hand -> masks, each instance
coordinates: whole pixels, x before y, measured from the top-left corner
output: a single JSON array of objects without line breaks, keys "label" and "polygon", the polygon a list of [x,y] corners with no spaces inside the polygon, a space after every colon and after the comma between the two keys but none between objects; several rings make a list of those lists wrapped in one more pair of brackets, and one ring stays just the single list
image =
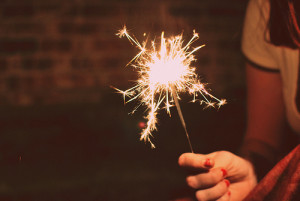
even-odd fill
[{"label": "hand", "polygon": [[188,185],[196,190],[195,196],[199,200],[231,200],[236,201],[243,200],[256,184],[257,183],[256,178],[252,164],[248,161],[227,151],[218,151],[206,155],[190,153],[185,153],[180,156],[178,162],[180,166],[188,169],[193,171],[195,173],[187,176],[186,181]]}]

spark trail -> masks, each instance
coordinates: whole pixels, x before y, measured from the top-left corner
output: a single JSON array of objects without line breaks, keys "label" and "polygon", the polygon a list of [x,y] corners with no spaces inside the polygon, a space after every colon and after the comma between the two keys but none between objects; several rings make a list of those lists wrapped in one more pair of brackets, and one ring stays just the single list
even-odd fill
[{"label": "spark trail", "polygon": [[131,88],[124,91],[115,88],[119,93],[123,94],[125,104],[138,99],[139,103],[132,112],[133,113],[141,106],[146,106],[147,115],[144,117],[147,121],[146,127],[142,130],[140,140],[149,141],[153,149],[155,147],[150,138],[153,131],[157,130],[156,123],[157,125],[157,112],[161,109],[165,109],[171,117],[170,109],[173,105],[174,102],[187,137],[191,151],[192,153],[193,150],[179,103],[178,99],[180,99],[179,94],[184,93],[188,93],[193,96],[193,102],[198,101],[207,105],[207,107],[220,107],[226,103],[226,99],[219,99],[209,93],[205,88],[204,84],[200,82],[199,76],[195,73],[195,67],[191,66],[191,63],[196,60],[194,57],[194,53],[201,48],[205,46],[203,45],[193,48],[191,46],[199,37],[195,30],[192,38],[184,45],[182,34],[168,38],[165,38],[163,31],[160,38],[160,43],[156,43],[156,40],[151,41],[151,45],[147,47],[147,40],[140,44],[137,39],[129,34],[125,26],[125,27],[116,34],[120,37],[127,37],[130,42],[140,50],[127,65],[131,65],[138,73],[138,78],[136,81],[136,85]]}]

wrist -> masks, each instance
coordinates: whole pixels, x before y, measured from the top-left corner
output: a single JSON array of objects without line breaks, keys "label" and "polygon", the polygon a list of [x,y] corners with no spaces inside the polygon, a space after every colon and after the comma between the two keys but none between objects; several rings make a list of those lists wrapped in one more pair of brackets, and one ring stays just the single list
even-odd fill
[{"label": "wrist", "polygon": [[264,142],[256,139],[246,139],[243,144],[241,148],[240,153],[239,155],[245,159],[251,164],[253,171],[253,172],[256,176],[256,177],[259,182],[276,163],[277,159],[276,156],[278,155],[276,149],[272,147]]},{"label": "wrist", "polygon": [[255,187],[257,184],[257,177],[254,166],[250,161],[246,160],[246,163],[248,163],[248,168],[249,166],[247,177],[248,177],[247,180],[251,189]]}]

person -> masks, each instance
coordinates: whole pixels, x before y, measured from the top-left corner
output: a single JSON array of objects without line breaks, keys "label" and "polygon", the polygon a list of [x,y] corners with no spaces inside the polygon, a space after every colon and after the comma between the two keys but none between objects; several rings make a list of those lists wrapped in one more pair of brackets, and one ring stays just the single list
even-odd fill
[{"label": "person", "polygon": [[269,166],[275,164],[278,159],[278,151],[285,136],[285,122],[287,122],[296,133],[300,134],[300,69],[299,65],[300,55],[299,51],[300,43],[300,0],[250,0],[248,3],[244,24],[242,40],[242,51],[246,58],[247,98],[247,125],[244,139],[241,151],[238,155],[225,151],[218,151],[206,155],[190,153],[184,153],[179,157],[178,162],[181,167],[195,170],[197,172],[187,176],[186,181],[188,185],[195,190],[195,197],[199,200],[243,200],[269,170]]}]

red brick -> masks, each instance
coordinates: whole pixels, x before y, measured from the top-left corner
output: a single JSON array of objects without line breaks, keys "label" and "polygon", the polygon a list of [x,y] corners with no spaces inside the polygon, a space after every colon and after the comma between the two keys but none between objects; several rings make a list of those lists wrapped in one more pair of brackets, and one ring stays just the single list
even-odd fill
[{"label": "red brick", "polygon": [[62,23],[60,24],[59,25],[59,31],[63,34],[87,34],[96,33],[98,30],[98,25],[93,23],[76,24],[74,23]]},{"label": "red brick", "polygon": [[32,38],[19,38],[11,39],[13,38],[8,39],[2,38],[0,40],[0,54],[5,54],[24,53],[31,53],[37,50],[37,43],[36,39]]},{"label": "red brick", "polygon": [[26,21],[28,22],[18,22],[10,23],[3,25],[2,25],[5,30],[6,33],[11,32],[19,34],[17,35],[22,34],[33,33],[35,34],[40,33],[44,33],[45,31],[45,25],[37,23]]},{"label": "red brick", "polygon": [[41,5],[37,8],[39,13],[44,13],[42,14],[53,12],[58,12],[56,11],[60,9],[60,5],[56,3],[58,2],[52,2],[48,1],[47,4],[48,5]]},{"label": "red brick", "polygon": [[55,78],[51,75],[44,75],[42,78],[41,87],[44,89],[49,89],[54,88],[55,84]]},{"label": "red brick", "polygon": [[89,5],[77,6],[71,7],[69,11],[65,14],[68,16],[76,17],[77,16],[81,16],[90,18],[105,17],[110,17],[115,16],[118,12],[117,6],[108,4],[103,4],[101,5]]},{"label": "red brick", "polygon": [[10,91],[14,91],[19,89],[20,85],[20,78],[16,76],[13,75],[6,78],[6,83],[7,87]]},{"label": "red brick", "polygon": [[92,87],[94,84],[94,79],[92,79],[92,77],[88,75],[78,74],[73,74],[72,76],[72,80],[74,84],[74,87]]},{"label": "red brick", "polygon": [[124,67],[127,63],[122,63],[124,62],[120,59],[112,58],[105,58],[107,59],[103,60],[102,65],[103,66],[108,69]]},{"label": "red brick", "polygon": [[71,49],[72,45],[70,41],[71,40],[61,39],[45,39],[45,40],[41,42],[41,50],[46,51],[60,51],[64,52],[65,51],[69,51]]},{"label": "red brick", "polygon": [[71,58],[71,62],[70,60],[72,68],[77,69],[91,69],[93,66],[93,64],[91,60],[87,58],[73,58],[72,60]]},{"label": "red brick", "polygon": [[5,6],[2,10],[2,16],[5,17],[30,17],[34,15],[35,13],[35,9],[30,5],[15,5],[11,6]]},{"label": "red brick", "polygon": [[1,58],[0,61],[0,72],[2,72],[6,71],[7,67],[7,60],[5,58]]},{"label": "red brick", "polygon": [[[101,89],[105,85],[115,83],[114,86],[132,85],[128,80],[136,80],[136,74],[131,67],[125,68],[126,64],[140,51],[125,38],[121,39],[114,35],[124,22],[132,34],[135,34],[141,43],[145,38],[141,35],[145,32],[150,33],[149,41],[155,36],[159,37],[162,30],[166,30],[166,36],[173,34],[179,34],[184,28],[184,34],[188,40],[194,28],[200,33],[200,42],[196,46],[203,41],[208,46],[199,52],[196,63],[205,68],[199,68],[200,75],[207,76],[208,82],[214,82],[215,74],[210,72],[208,67],[216,68],[220,63],[225,67],[235,65],[241,63],[241,59],[236,62],[233,56],[240,47],[238,37],[232,36],[232,30],[239,29],[242,18],[236,16],[243,15],[246,0],[229,0],[229,4],[223,2],[190,0],[183,3],[178,0],[161,6],[155,1],[123,1],[117,0],[109,1],[89,0],[69,2],[65,1],[37,0],[22,1],[18,0],[0,0],[0,17],[2,22],[0,32],[0,73],[2,77],[0,81],[0,106],[6,99],[7,105],[12,103],[19,104],[27,100],[44,103],[47,101],[53,103],[72,101],[79,97],[87,96],[85,100],[90,100],[92,95],[86,92],[88,87],[92,88],[97,87]],[[81,39],[85,39],[88,43],[82,45],[82,49],[77,49]],[[7,74],[16,70],[22,74]],[[218,54],[225,51],[226,55]],[[53,58],[59,55],[60,59]],[[62,65],[68,65],[61,69]],[[167,12],[161,13],[162,9]],[[169,28],[173,32],[168,32]],[[94,69],[100,73],[95,73]]]},{"label": "red brick", "polygon": [[98,6],[92,5],[88,5],[84,7],[83,6],[82,13],[83,15],[89,17],[97,17],[112,16],[116,14],[117,12],[116,6],[112,5],[96,5]]},{"label": "red brick", "polygon": [[130,43],[128,41],[124,40],[118,40],[118,38],[115,38],[115,40],[99,39],[95,40],[93,44],[94,48],[94,50],[99,51],[104,51],[109,52],[107,51],[113,52],[111,51],[115,52],[119,50],[120,49],[124,49],[129,47],[132,49],[134,49],[134,47],[132,46],[130,47]]},{"label": "red brick", "polygon": [[46,70],[53,67],[54,63],[52,59],[50,58],[35,58],[27,57],[29,58],[24,58],[22,61],[22,68],[25,70]]},{"label": "red brick", "polygon": [[55,83],[58,88],[65,89],[69,89],[74,87],[74,84],[71,79],[69,74],[65,74],[63,75],[57,76],[55,80]]},{"label": "red brick", "polygon": [[22,78],[20,82],[23,84],[21,84],[23,89],[27,90],[31,90],[32,91],[35,87],[35,81],[33,77],[32,76],[29,76]]},{"label": "red brick", "polygon": [[170,10],[170,13],[175,16],[193,17],[198,18],[196,17],[203,16],[204,14],[204,9],[198,6],[193,7],[189,6],[184,6],[180,4],[180,6],[172,6]]}]

